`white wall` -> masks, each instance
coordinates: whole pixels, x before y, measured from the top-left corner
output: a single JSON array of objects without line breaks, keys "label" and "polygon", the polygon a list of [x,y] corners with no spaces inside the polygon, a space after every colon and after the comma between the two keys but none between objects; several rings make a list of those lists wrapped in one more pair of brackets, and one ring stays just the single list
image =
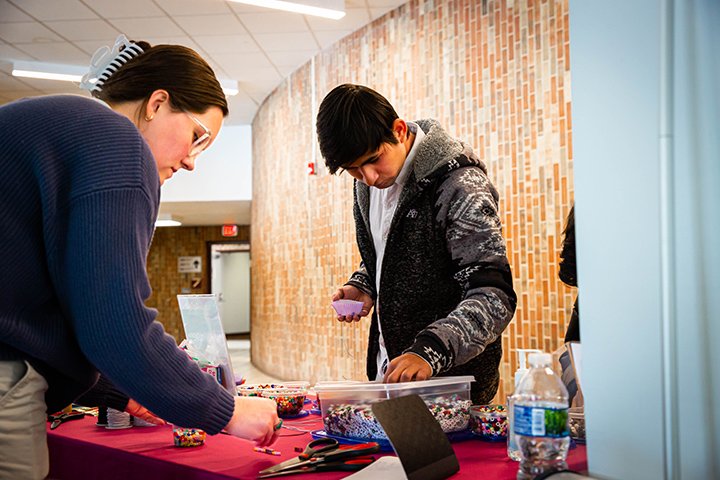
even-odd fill
[{"label": "white wall", "polygon": [[162,202],[169,202],[252,200],[252,145],[251,126],[247,125],[239,126],[224,126],[212,146],[198,157],[194,172],[180,171],[174,175],[172,179],[164,184],[162,188]]},{"label": "white wall", "polygon": [[718,129],[720,124],[718,40],[719,9],[717,0],[649,1],[606,0],[602,2],[570,0],[570,40],[577,247],[589,468],[592,476],[635,480],[720,478],[720,451],[718,441],[720,421],[720,294],[720,256],[717,251],[720,244],[720,151]]},{"label": "white wall", "polygon": [[675,421],[674,478],[693,479],[720,479],[720,247],[720,107],[720,3],[716,0],[678,0],[674,5],[674,26],[672,39],[674,51],[672,150],[674,161],[672,165],[674,219],[674,254],[671,259],[676,273],[674,307],[676,318],[674,329],[677,350],[675,407],[679,413]]},{"label": "white wall", "polygon": [[663,452],[660,266],[659,145],[659,10],[654,0],[588,2],[577,0],[570,3],[570,43],[578,273],[583,351],[583,380],[590,474],[612,478],[640,480],[663,479]]}]

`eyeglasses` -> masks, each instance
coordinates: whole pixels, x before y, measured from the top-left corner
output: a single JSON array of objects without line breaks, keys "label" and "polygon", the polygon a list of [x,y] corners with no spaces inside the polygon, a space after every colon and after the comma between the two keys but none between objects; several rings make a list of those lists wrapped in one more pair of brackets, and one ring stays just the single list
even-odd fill
[{"label": "eyeglasses", "polygon": [[188,112],[184,112],[193,122],[203,129],[204,133],[195,140],[190,147],[188,154],[188,157],[194,158],[200,154],[207,147],[210,142],[212,132],[205,126],[194,116]]}]

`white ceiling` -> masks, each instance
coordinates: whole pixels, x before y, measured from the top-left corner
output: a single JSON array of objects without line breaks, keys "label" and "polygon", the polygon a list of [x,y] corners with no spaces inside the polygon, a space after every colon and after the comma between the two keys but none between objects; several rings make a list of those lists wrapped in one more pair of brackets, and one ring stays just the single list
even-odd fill
[{"label": "white ceiling", "polygon": [[[244,5],[223,0],[0,0],[0,105],[22,97],[58,93],[83,93],[74,83],[14,77],[10,75],[13,61],[18,60],[65,64],[86,67],[98,47],[113,44],[120,32],[135,40],[145,40],[151,44],[176,43],[192,48],[208,61],[220,79],[238,81],[241,93],[230,98],[230,115],[225,120],[226,125],[250,124],[259,106],[283,79],[321,50],[406,2],[408,0],[345,0],[346,16],[338,21]],[[227,202],[163,202],[160,207],[161,214],[171,214],[182,219],[183,225],[250,224],[250,200]]]},{"label": "white ceiling", "polygon": [[220,225],[227,224],[250,225],[251,215],[251,201],[247,200],[245,201],[219,201],[197,202],[164,202],[160,204],[159,216],[162,218],[169,215],[182,222],[183,226]]},{"label": "white ceiling", "polygon": [[285,77],[321,50],[407,1],[403,0],[345,0],[346,16],[338,21],[249,6],[223,0],[0,0],[0,105],[25,96],[57,93],[80,93],[73,83],[12,77],[10,73],[12,60],[37,61],[85,66],[97,48],[113,44],[118,34],[123,33],[132,39],[145,40],[151,44],[168,43],[182,44],[194,49],[210,63],[219,78],[239,81],[240,93],[230,99],[230,114],[225,124],[249,124],[263,100]]},{"label": "white ceiling", "polygon": [[[406,2],[408,0],[345,0],[346,17],[337,21],[243,5],[223,0],[0,0],[0,105],[22,97],[58,93],[82,93],[74,83],[11,77],[12,60],[35,61],[82,66],[88,65],[92,55],[99,47],[113,44],[118,34],[123,33],[132,39],[145,40],[152,44],[167,43],[182,44],[194,49],[210,63],[219,78],[238,81],[241,93],[230,98],[230,115],[225,121],[226,125],[250,124],[259,106],[283,79],[321,50]],[[250,224],[250,200],[227,202],[162,202],[161,213],[180,217],[184,225]]]}]

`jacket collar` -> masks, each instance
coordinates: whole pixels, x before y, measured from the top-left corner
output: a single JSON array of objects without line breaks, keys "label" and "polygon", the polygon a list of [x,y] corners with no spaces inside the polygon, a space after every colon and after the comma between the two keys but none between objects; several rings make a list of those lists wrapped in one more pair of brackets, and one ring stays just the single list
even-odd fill
[{"label": "jacket collar", "polygon": [[[487,173],[486,166],[475,154],[469,146],[462,142],[449,136],[437,121],[433,119],[424,119],[413,122],[424,131],[425,137],[419,145],[415,156],[410,174],[406,181],[399,200],[398,208],[437,179],[451,171],[464,166],[477,166]],[[362,217],[369,232],[369,187],[361,182],[355,180],[355,194]]]}]

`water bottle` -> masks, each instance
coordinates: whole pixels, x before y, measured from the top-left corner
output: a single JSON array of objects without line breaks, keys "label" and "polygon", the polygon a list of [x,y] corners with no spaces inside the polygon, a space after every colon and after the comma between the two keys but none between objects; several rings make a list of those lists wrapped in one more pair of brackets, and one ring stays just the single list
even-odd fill
[{"label": "water bottle", "polygon": [[[519,462],[521,458],[519,449],[514,431],[514,421],[513,417],[514,403],[514,396],[509,396],[507,399],[508,405],[507,412],[508,428],[507,451],[508,456],[513,460]],[[519,366],[514,375],[514,391],[516,392],[524,375],[528,372],[526,365],[527,353],[543,353],[539,350],[533,349],[517,349]]]},{"label": "water bottle", "polygon": [[551,368],[552,356],[545,353],[534,353],[529,356],[530,370],[522,379],[518,388],[513,396],[514,402],[514,429],[521,457],[517,480],[530,480],[544,473],[567,469],[566,459],[570,442],[568,420],[568,392],[560,378]]}]

